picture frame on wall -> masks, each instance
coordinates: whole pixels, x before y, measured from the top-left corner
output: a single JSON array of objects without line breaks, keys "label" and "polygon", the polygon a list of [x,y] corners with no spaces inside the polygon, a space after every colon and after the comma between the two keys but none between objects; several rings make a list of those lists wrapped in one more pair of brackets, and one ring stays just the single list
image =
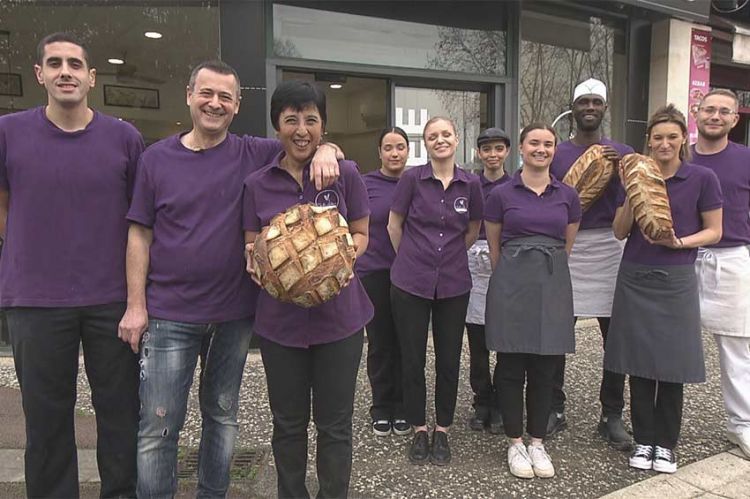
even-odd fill
[{"label": "picture frame on wall", "polygon": [[14,96],[23,97],[22,78],[21,74],[12,73],[0,73],[0,95],[5,96]]},{"label": "picture frame on wall", "polygon": [[104,84],[104,104],[109,106],[149,109],[160,109],[159,89]]}]

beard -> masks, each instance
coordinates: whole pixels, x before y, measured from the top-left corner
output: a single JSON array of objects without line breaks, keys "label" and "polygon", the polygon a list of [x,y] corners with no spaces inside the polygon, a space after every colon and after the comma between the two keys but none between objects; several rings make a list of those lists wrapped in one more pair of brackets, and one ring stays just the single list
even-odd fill
[{"label": "beard", "polygon": [[591,122],[587,122],[582,119],[582,117],[576,116],[574,118],[577,126],[577,130],[585,132],[593,132],[598,130],[601,126],[603,120],[603,116],[598,118]]},{"label": "beard", "polygon": [[715,140],[720,139],[729,134],[729,130],[725,128],[715,131],[708,131],[705,127],[699,126],[697,127],[699,135],[711,140]]}]

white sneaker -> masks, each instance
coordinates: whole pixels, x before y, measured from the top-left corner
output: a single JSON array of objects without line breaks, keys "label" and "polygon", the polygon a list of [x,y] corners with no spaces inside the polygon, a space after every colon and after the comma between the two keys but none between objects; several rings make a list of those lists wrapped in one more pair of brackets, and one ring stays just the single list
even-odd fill
[{"label": "white sneaker", "polygon": [[728,432],[727,435],[728,440],[732,443],[739,446],[742,452],[750,459],[750,427],[738,433]]},{"label": "white sneaker", "polygon": [[550,478],[554,476],[555,472],[552,462],[543,445],[528,445],[528,454],[531,460],[534,473],[537,477],[544,478]]},{"label": "white sneaker", "polygon": [[629,466],[635,468],[645,470],[651,470],[653,467],[654,447],[650,445],[644,445],[636,443],[633,451],[629,459]]},{"label": "white sneaker", "polygon": [[507,459],[511,474],[520,478],[534,478],[534,472],[530,458],[523,443],[518,443],[509,446]]},{"label": "white sneaker", "polygon": [[676,456],[672,450],[664,447],[656,446],[654,451],[653,470],[662,473],[675,473],[677,469]]}]

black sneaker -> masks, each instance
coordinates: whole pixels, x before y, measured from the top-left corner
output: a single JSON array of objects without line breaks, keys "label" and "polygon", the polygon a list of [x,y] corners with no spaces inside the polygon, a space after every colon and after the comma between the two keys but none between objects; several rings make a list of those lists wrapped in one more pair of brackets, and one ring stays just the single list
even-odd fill
[{"label": "black sneaker", "polygon": [[402,436],[410,434],[412,430],[412,426],[404,419],[395,419],[392,424],[393,433],[398,436]]},{"label": "black sneaker", "polygon": [[608,441],[609,445],[614,448],[621,451],[629,451],[632,447],[632,442],[630,434],[627,431],[625,427],[621,416],[613,416],[615,415],[600,419],[598,426],[598,432],[604,439]]},{"label": "black sneaker", "polygon": [[558,413],[553,410],[550,413],[548,421],[547,430],[547,437],[550,437],[554,435],[567,428],[567,422],[566,417],[564,413]]},{"label": "black sneaker", "polygon": [[474,408],[473,413],[470,417],[468,422],[470,430],[477,431],[482,431],[488,423],[489,419],[489,411],[486,407],[478,406]]},{"label": "black sneaker", "polygon": [[636,443],[635,447],[629,459],[629,466],[637,469],[646,470],[652,469],[654,456],[654,447],[651,445],[645,445]]},{"label": "black sneaker", "polygon": [[408,452],[408,459],[413,464],[426,464],[430,459],[430,447],[427,430],[416,431]]},{"label": "black sneaker", "polygon": [[653,470],[658,472],[671,474],[677,472],[677,463],[674,451],[665,447],[655,446],[654,451]]},{"label": "black sneaker", "polygon": [[499,409],[492,409],[491,412],[488,429],[489,433],[496,435],[502,434],[504,430],[502,415]]},{"label": "black sneaker", "polygon": [[448,441],[447,433],[442,431],[434,431],[432,435],[432,450],[430,456],[430,460],[432,464],[440,466],[448,465],[451,460],[451,453]]},{"label": "black sneaker", "polygon": [[384,437],[390,435],[391,431],[391,422],[388,420],[376,420],[372,422],[373,433],[377,436]]}]

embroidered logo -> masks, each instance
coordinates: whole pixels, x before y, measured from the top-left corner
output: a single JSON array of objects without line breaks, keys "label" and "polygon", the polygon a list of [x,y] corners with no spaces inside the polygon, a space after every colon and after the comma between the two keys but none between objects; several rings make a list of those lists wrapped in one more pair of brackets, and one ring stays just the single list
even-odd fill
[{"label": "embroidered logo", "polygon": [[316,195],[314,202],[315,206],[326,207],[331,207],[333,206],[338,207],[339,203],[339,196],[336,191],[327,189],[320,192]]},{"label": "embroidered logo", "polygon": [[455,199],[454,204],[454,210],[458,213],[463,214],[468,212],[468,199],[465,197],[459,197]]}]

